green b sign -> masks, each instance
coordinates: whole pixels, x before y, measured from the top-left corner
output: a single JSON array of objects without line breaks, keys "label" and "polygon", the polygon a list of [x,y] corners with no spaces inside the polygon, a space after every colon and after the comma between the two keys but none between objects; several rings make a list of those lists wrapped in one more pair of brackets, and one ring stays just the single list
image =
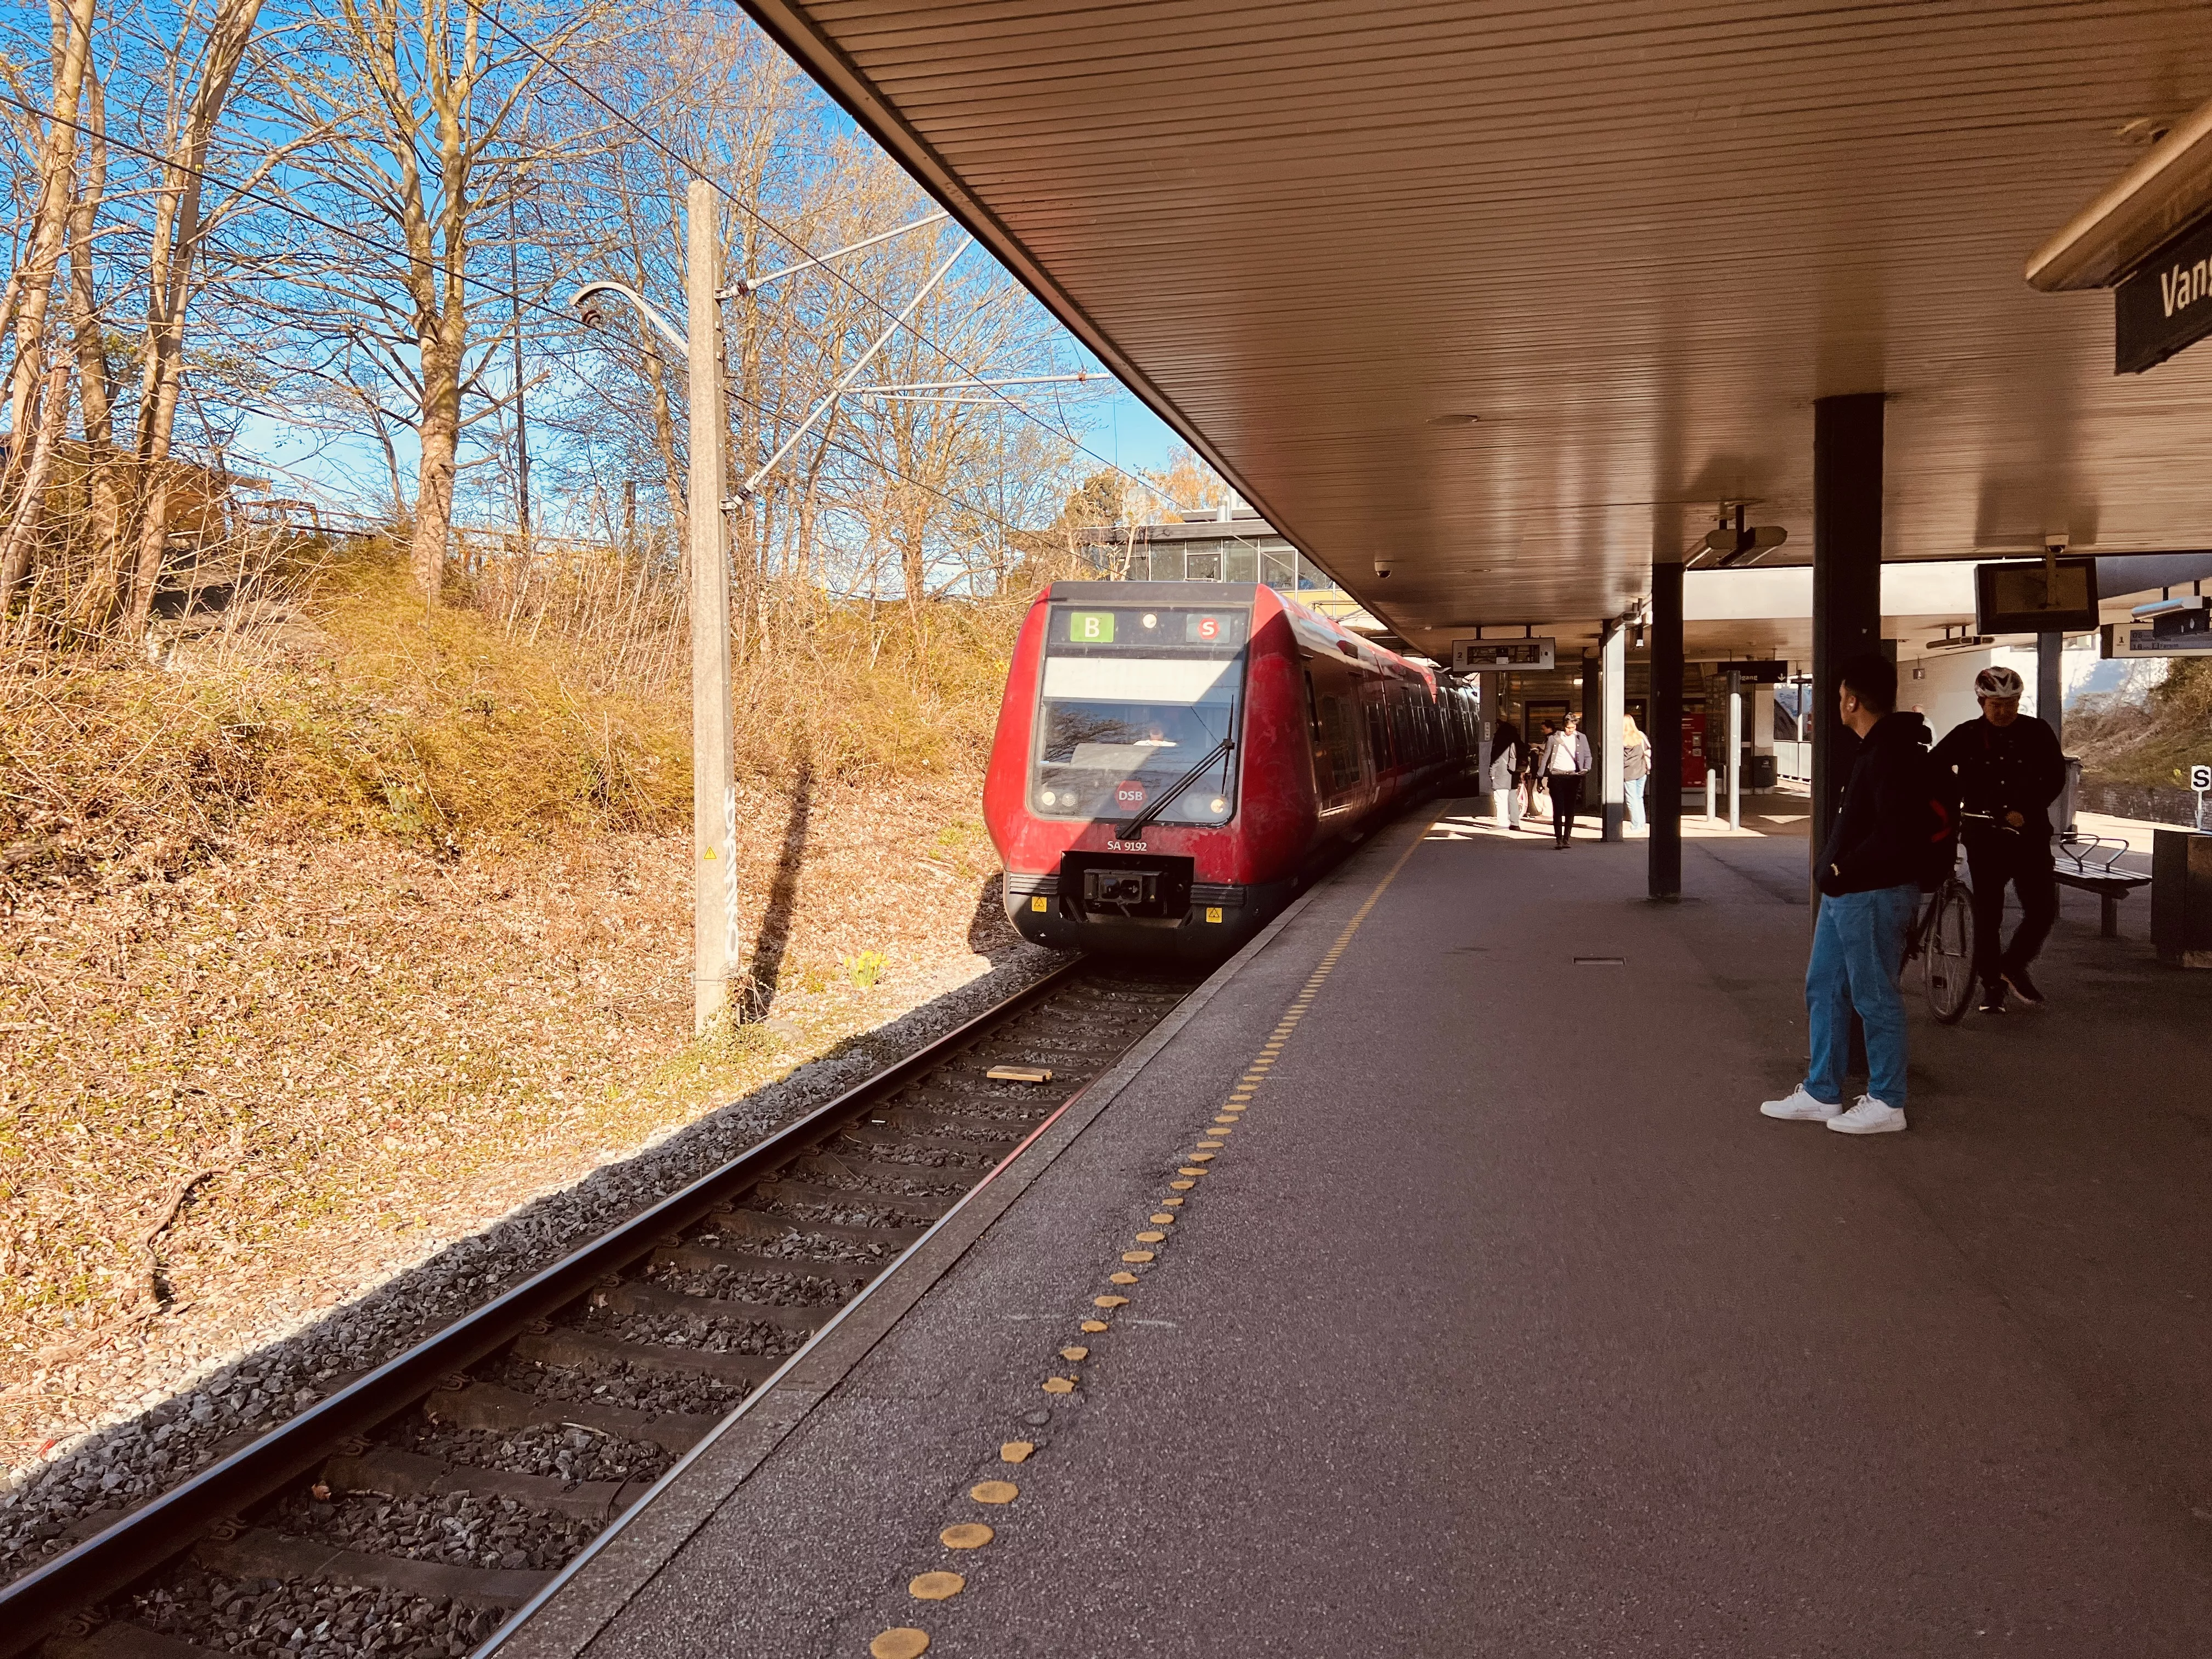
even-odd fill
[{"label": "green b sign", "polygon": [[1068,639],[1073,643],[1110,643],[1114,641],[1115,617],[1112,611],[1100,612],[1072,611],[1068,615]]}]

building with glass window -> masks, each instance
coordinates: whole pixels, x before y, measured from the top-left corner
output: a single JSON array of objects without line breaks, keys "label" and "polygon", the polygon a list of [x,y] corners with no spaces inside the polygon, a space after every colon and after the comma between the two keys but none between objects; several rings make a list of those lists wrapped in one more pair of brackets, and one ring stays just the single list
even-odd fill
[{"label": "building with glass window", "polygon": [[1335,580],[1275,532],[1255,511],[1241,508],[1223,509],[1216,518],[1191,522],[1099,527],[1088,533],[1101,574],[1114,580],[1187,580],[1256,582],[1304,598],[1336,590]]}]

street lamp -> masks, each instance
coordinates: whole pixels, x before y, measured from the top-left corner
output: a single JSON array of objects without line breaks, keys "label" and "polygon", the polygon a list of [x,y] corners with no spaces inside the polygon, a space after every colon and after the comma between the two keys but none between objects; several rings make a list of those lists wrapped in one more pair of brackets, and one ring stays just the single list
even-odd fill
[{"label": "street lamp", "polygon": [[[742,486],[736,498],[726,499],[720,331],[719,241],[713,185],[697,178],[688,183],[685,275],[687,328],[679,330],[634,288],[609,279],[587,282],[573,296],[580,319],[587,328],[603,325],[609,296],[626,301],[686,365],[689,434],[688,491],[693,700],[695,1030],[704,1034],[728,1009],[734,965],[739,959],[739,922],[735,862],[736,812],[729,627],[729,579],[722,512],[758,494],[758,485],[913,313],[974,240],[966,237],[884,331],[842,376],[787,441]],[[731,294],[751,293],[767,283],[947,217],[940,213],[734,288]]]},{"label": "street lamp", "polygon": [[739,959],[728,568],[722,520],[724,474],[717,280],[719,246],[713,185],[696,179],[688,184],[685,283],[688,330],[680,331],[631,287],[605,280],[586,284],[574,298],[586,327],[604,323],[603,295],[627,300],[686,363],[690,441],[688,491],[693,700],[695,1030],[703,1035],[728,1009],[733,966]]}]

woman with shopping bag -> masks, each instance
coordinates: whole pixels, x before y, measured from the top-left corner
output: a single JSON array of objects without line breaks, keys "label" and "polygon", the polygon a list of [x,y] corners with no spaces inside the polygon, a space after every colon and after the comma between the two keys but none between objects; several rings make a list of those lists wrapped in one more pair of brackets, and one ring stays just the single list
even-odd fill
[{"label": "woman with shopping bag", "polygon": [[1501,716],[1493,728],[1488,776],[1498,827],[1518,832],[1522,820],[1521,775],[1524,756],[1522,735],[1516,723]]}]

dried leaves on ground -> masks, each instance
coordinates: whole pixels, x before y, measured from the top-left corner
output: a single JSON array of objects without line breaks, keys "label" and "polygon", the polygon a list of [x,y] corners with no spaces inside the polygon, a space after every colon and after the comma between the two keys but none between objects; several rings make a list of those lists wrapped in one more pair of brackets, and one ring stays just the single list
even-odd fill
[{"label": "dried leaves on ground", "polygon": [[[656,1137],[1022,948],[1000,916],[971,777],[890,786],[807,780],[747,787],[741,809],[756,1022],[706,1043],[690,1041],[689,841],[675,833],[575,834],[514,849],[486,839],[449,858],[386,839],[231,846],[175,881],[49,885],[24,896],[0,933],[0,1027],[9,1045],[0,1137],[0,1438],[16,1468],[52,1439],[173,1382],[258,1332],[349,1297],[449,1238]],[[865,989],[849,964],[881,959]]]}]

